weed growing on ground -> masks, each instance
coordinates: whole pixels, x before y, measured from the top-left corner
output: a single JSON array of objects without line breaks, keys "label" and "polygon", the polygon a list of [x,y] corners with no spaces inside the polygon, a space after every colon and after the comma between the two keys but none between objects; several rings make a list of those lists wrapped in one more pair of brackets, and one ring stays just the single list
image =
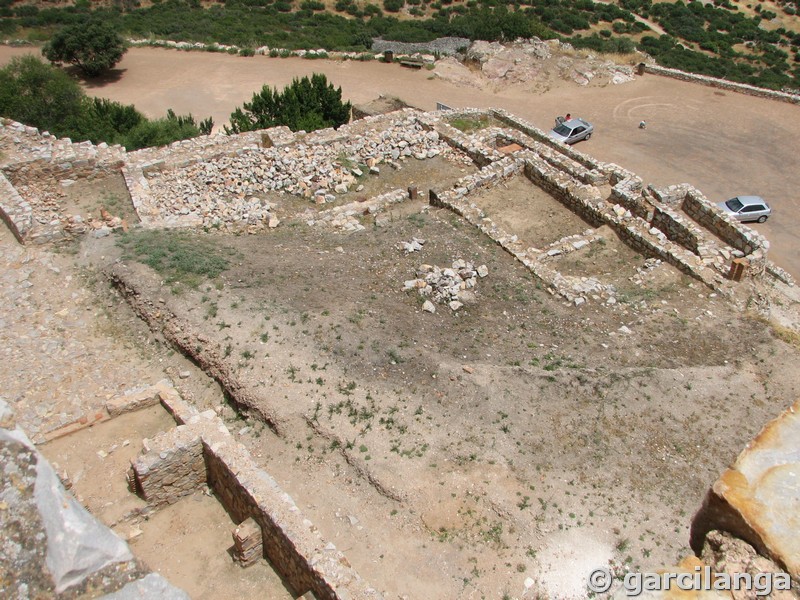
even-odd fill
[{"label": "weed growing on ground", "polygon": [[150,267],[163,276],[168,284],[179,284],[192,288],[197,288],[204,278],[215,279],[229,267],[229,259],[236,253],[231,249],[217,244],[214,239],[195,234],[171,231],[131,231],[120,236],[117,245],[123,249],[123,260],[136,260]]}]

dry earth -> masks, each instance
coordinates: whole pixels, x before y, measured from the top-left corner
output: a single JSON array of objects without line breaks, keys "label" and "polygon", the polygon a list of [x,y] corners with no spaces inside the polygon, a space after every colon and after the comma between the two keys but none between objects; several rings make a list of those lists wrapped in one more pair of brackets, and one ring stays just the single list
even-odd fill
[{"label": "dry earth", "polygon": [[[129,386],[190,370],[182,385],[202,407],[219,406],[232,429],[362,575],[393,598],[582,597],[586,570],[612,560],[651,570],[688,552],[688,524],[710,483],[764,424],[798,396],[797,348],[778,339],[771,328],[663,264],[640,276],[645,261],[604,230],[602,240],[559,260],[559,269],[616,284],[622,292],[617,308],[567,305],[549,295],[507,254],[453,214],[418,203],[401,204],[382,225],[351,236],[287,220],[275,231],[256,236],[209,236],[216,244],[235,250],[235,262],[219,281],[194,290],[166,285],[143,265],[135,268],[138,284],[224,349],[238,376],[280,426],[281,435],[224,407],[219,389],[152,337],[96,275],[120,256],[112,238],[88,239],[59,253],[18,247],[4,228],[4,340],[11,364],[1,381],[13,404],[25,406],[23,425],[36,424],[42,436]],[[456,106],[501,106],[543,125],[565,109],[596,121],[600,133],[580,149],[619,163],[660,184],[689,181],[711,196],[738,193],[747,185],[769,185],[781,213],[760,230],[778,239],[779,259],[797,256],[796,235],[786,223],[798,170],[792,149],[746,133],[765,126],[763,114],[789,117],[798,108],[650,77],[620,86],[590,89],[564,86],[534,98],[516,88],[493,94],[460,88],[388,65],[257,59],[134,49],[125,58],[119,80],[92,91],[159,114],[170,106],[181,112],[223,115],[265,81],[282,86],[293,76],[323,70],[357,102],[390,92],[427,109],[437,100]],[[534,245],[586,230],[588,225],[521,180],[474,197],[490,216]],[[455,314],[442,305],[434,315],[422,312],[420,298],[402,288],[422,262],[448,267],[457,258],[488,266],[489,276],[478,280],[474,302]],[[383,175],[375,187],[438,187],[437,171],[420,167]],[[95,512],[113,522],[118,507],[104,505],[104,481],[82,493]],[[414,236],[427,240],[422,252],[404,255],[396,246]],[[115,187],[86,191],[80,201],[100,204]],[[57,376],[68,372],[91,393],[79,394]],[[151,560],[182,551],[150,543]],[[189,528],[177,511],[158,528]],[[103,368],[101,382],[86,383],[81,373]],[[76,413],[52,421],[69,402]],[[760,150],[742,153],[755,139],[764,144]],[[72,354],[50,352],[69,341]],[[643,117],[651,124],[644,132],[634,127]],[[55,444],[51,446],[53,457],[68,452]],[[738,189],[720,193],[722,182]],[[544,229],[539,214],[551,215]]]}]

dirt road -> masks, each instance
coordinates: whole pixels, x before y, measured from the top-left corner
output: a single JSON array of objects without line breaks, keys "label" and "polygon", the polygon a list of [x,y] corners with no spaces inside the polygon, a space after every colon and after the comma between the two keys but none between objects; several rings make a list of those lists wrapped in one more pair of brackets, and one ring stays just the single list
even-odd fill
[{"label": "dirt road", "polygon": [[[592,120],[597,132],[590,141],[579,144],[577,149],[630,169],[649,182],[660,186],[686,182],[696,186],[714,201],[742,194],[763,195],[777,212],[768,223],[754,226],[772,241],[771,258],[800,278],[800,239],[798,231],[800,164],[795,140],[800,136],[800,107],[648,75],[627,84],[585,88],[568,82],[537,96],[521,85],[497,92],[458,86],[434,77],[429,70],[416,71],[376,62],[346,62],[258,57],[247,58],[211,53],[194,53],[135,47],[126,54],[113,78],[87,86],[88,93],[135,105],[149,116],[162,116],[168,108],[203,118],[211,114],[217,126],[225,122],[231,112],[264,84],[281,87],[296,77],[321,72],[342,89],[344,97],[358,104],[384,94],[395,95],[422,109],[433,110],[437,101],[455,107],[502,107],[526,118],[546,129],[556,115],[568,112]],[[0,64],[7,62],[11,56],[34,51],[1,47]],[[648,122],[645,131],[637,128],[641,120]]]}]

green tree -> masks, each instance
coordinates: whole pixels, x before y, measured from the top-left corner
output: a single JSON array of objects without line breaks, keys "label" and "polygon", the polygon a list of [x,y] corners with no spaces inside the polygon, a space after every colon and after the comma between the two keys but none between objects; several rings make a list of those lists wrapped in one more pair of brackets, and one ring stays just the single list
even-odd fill
[{"label": "green tree", "polygon": [[337,127],[349,121],[351,106],[350,102],[342,102],[342,88],[334,88],[323,74],[313,74],[311,78],[296,79],[281,92],[265,85],[260,92],[254,93],[251,102],[243,104],[241,108],[237,107],[230,117],[230,127],[224,127],[227,133],[238,133],[282,125],[286,125],[293,131],[303,130],[311,131],[328,127]]},{"label": "green tree", "polygon": [[42,50],[43,55],[50,61],[55,64],[67,63],[77,65],[87,76],[94,77],[116,65],[127,50],[123,40],[117,32],[110,26],[98,21],[94,21],[87,24],[79,24],[66,27],[55,34]]}]

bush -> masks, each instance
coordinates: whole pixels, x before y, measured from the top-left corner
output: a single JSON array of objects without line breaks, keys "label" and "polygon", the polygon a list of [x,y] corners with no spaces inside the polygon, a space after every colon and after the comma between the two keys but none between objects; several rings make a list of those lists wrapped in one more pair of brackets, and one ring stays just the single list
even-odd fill
[{"label": "bush", "polygon": [[30,54],[13,58],[7,66],[0,70],[0,115],[50,132],[59,137],[72,137],[83,119],[85,94],[77,83],[64,72],[44,63]]},{"label": "bush", "polygon": [[177,140],[196,136],[202,133],[210,133],[213,123],[209,117],[198,125],[192,116],[178,116],[170,109],[165,119],[150,121],[133,106],[98,98],[88,98],[78,84],[64,72],[28,55],[12,59],[11,63],[0,71],[0,115],[50,132],[59,137],[68,137],[76,141],[104,142],[123,145],[129,150],[155,145],[165,145]]},{"label": "bush", "polygon": [[403,8],[405,4],[405,0],[383,0],[384,9],[388,12],[392,12],[394,13],[398,12]]},{"label": "bush", "polygon": [[335,89],[323,74],[313,74],[311,78],[296,79],[281,92],[264,85],[261,92],[254,94],[250,103],[246,103],[231,114],[231,126],[224,129],[228,133],[238,133],[282,125],[286,125],[293,131],[303,130],[310,131],[330,127],[337,127],[349,121],[351,106],[349,102],[343,103],[341,99],[341,88]]}]

